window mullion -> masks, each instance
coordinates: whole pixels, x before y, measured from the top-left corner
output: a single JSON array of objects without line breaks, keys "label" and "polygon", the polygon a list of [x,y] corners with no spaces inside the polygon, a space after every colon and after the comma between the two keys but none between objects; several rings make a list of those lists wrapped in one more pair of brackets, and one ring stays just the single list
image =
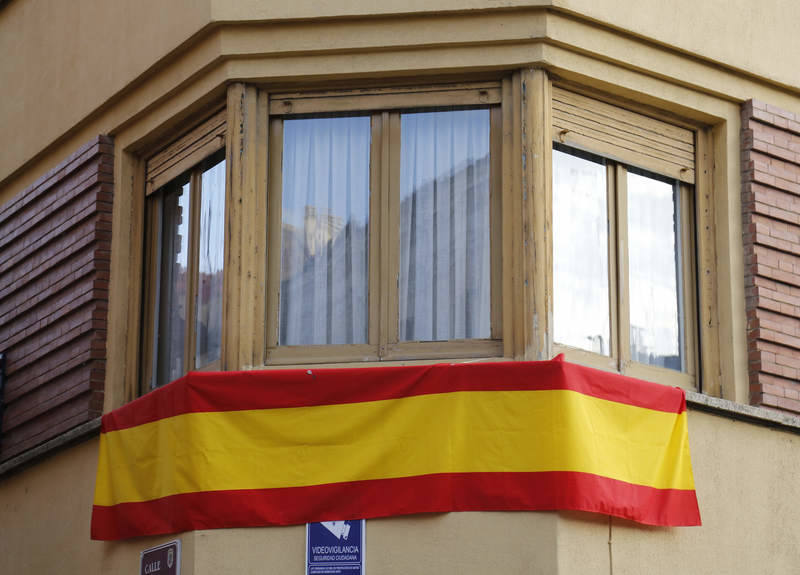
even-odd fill
[{"label": "window mullion", "polygon": [[190,186],[189,213],[189,230],[187,264],[186,314],[185,321],[184,355],[185,359],[184,372],[195,370],[196,335],[195,324],[195,309],[197,297],[199,252],[201,189],[201,169],[196,169],[191,173]]},{"label": "window mullion", "polygon": [[386,243],[383,237],[388,222],[384,214],[387,204],[384,198],[383,168],[386,164],[383,160],[384,147],[383,140],[385,114],[377,113],[371,115],[370,164],[369,227],[368,316],[368,343],[381,350],[386,343],[384,309],[382,300],[385,290],[382,284],[385,278],[384,265],[386,258],[380,257]]},{"label": "window mullion", "polygon": [[619,366],[621,345],[620,341],[619,306],[619,292],[621,283],[619,277],[619,268],[620,236],[618,230],[621,222],[626,221],[617,212],[617,168],[615,164],[610,163],[606,165],[607,182],[606,189],[607,211],[607,235],[609,296],[610,348],[610,355],[615,364]]},{"label": "window mullion", "polygon": [[615,167],[615,192],[616,202],[617,270],[617,302],[618,358],[620,372],[625,373],[627,366],[631,363],[630,342],[630,305],[629,282],[628,249],[628,233],[627,216],[628,212],[627,197],[627,171],[624,166],[619,165]]},{"label": "window mullion", "polygon": [[694,219],[695,208],[692,191],[687,184],[679,183],[679,197],[681,217],[682,267],[683,313],[686,365],[686,372],[696,377],[698,372],[697,365],[698,346],[697,341],[698,328],[697,321],[698,314],[697,297],[697,272],[695,232],[697,223]]},{"label": "window mullion", "polygon": [[154,195],[152,200],[147,206],[147,225],[146,234],[149,241],[146,257],[146,270],[153,270],[147,277],[146,292],[147,301],[144,343],[145,353],[144,380],[148,388],[142,390],[143,394],[156,386],[158,370],[157,360],[158,354],[158,336],[159,330],[161,289],[160,291],[163,250],[162,243],[163,194]]},{"label": "window mullion", "polygon": [[280,277],[281,273],[281,235],[282,223],[281,219],[282,187],[282,152],[277,152],[283,150],[283,120],[276,120],[269,123],[269,149],[273,151],[269,158],[267,225],[268,234],[267,247],[268,259],[267,282],[267,322],[266,344],[268,350],[274,349],[278,346]]},{"label": "window mullion", "polygon": [[381,135],[382,148],[381,199],[381,224],[382,253],[389,256],[382,259],[384,267],[384,279],[381,292],[382,317],[384,327],[381,331],[381,345],[380,356],[385,356],[389,345],[398,342],[398,299],[400,216],[400,176],[401,120],[399,112],[383,112],[382,119],[384,129]]},{"label": "window mullion", "polygon": [[673,185],[673,201],[675,208],[674,223],[675,227],[676,257],[675,265],[678,318],[678,337],[679,341],[678,352],[682,359],[681,372],[688,373],[686,331],[687,327],[686,323],[685,280],[684,266],[686,261],[685,238],[683,234],[684,224],[684,208],[680,183],[676,181]]},{"label": "window mullion", "polygon": [[552,224],[552,195],[551,84],[546,71],[539,69],[522,71],[522,102],[523,112],[522,149],[524,170],[522,184],[522,228],[525,236],[523,240],[524,318],[541,318],[534,322],[526,321],[524,328],[524,359],[549,359],[552,348],[552,329],[544,319],[551,317],[553,301]]},{"label": "window mullion", "polygon": [[501,108],[496,106],[491,109],[490,124],[490,250],[490,267],[491,338],[497,340],[503,340],[503,316],[502,247],[502,210],[503,180],[502,176],[503,118]]},{"label": "window mullion", "polygon": [[511,358],[515,357],[521,321],[518,316],[522,307],[518,301],[517,295],[520,291],[516,279],[515,271],[518,267],[519,236],[517,232],[521,233],[517,216],[519,212],[513,209],[515,205],[514,185],[519,173],[519,162],[514,161],[519,151],[520,139],[515,136],[519,127],[515,121],[518,117],[520,110],[515,104],[520,96],[514,89],[518,86],[519,73],[502,81],[501,126],[502,150],[500,179],[501,183],[500,199],[503,225],[497,239],[501,244],[502,259],[505,263],[502,280],[502,293],[498,292],[494,297],[500,297],[503,302],[502,310],[504,357]]}]

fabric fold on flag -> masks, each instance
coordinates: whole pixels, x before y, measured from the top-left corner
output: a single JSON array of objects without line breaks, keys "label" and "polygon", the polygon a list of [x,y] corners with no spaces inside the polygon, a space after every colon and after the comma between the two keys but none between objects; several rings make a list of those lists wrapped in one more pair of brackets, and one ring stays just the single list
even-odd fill
[{"label": "fabric fold on flag", "polygon": [[293,524],[431,512],[490,510],[580,510],[612,515],[651,525],[700,525],[689,451],[684,391],[564,362],[559,359],[542,362],[499,362],[413,366],[192,373],[103,416],[91,533],[93,539],[112,540],[198,529]]}]

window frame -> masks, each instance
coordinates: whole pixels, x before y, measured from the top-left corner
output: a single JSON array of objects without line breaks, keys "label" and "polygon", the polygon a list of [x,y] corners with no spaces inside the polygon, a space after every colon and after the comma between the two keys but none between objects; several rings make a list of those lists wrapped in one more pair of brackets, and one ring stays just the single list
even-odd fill
[{"label": "window frame", "polygon": [[[502,82],[481,83],[317,92],[300,92],[269,95],[269,142],[267,206],[267,233],[266,364],[276,365],[404,360],[450,359],[480,357],[503,357],[503,305],[502,170],[503,145]],[[400,115],[405,112],[484,108],[489,110],[490,134],[490,295],[491,339],[408,342],[398,342],[398,291],[400,207]],[[283,119],[300,117],[324,117],[351,113],[370,117],[371,127],[370,158],[370,199],[368,298],[368,336],[366,344],[278,346],[281,250],[282,153]]]},{"label": "window frame", "polygon": [[[552,151],[555,144],[602,159],[607,166],[607,179],[609,227],[609,289],[612,339],[617,345],[618,352],[609,357],[553,342],[552,315],[550,319],[548,345],[552,355],[563,352],[567,360],[637,378],[696,391],[706,390],[712,392],[719,387],[718,338],[715,292],[716,277],[713,196],[711,186],[710,136],[706,128],[670,117],[655,109],[626,102],[621,104],[611,96],[587,90],[581,86],[555,80],[547,87],[559,96],[548,95],[552,111],[555,107],[554,100],[566,94],[582,98],[606,112],[614,109],[628,122],[639,119],[656,132],[676,130],[690,131],[693,135],[694,149],[690,163],[664,170],[663,161],[619,147],[616,143],[597,141],[583,135],[571,133],[550,117],[547,139],[548,157],[541,167],[547,170],[549,182],[546,192],[549,218],[552,218]],[[686,362],[686,372],[634,362],[630,357],[627,261],[622,261],[613,253],[620,242],[627,242],[627,227],[617,220],[620,214],[627,213],[627,204],[619,205],[619,197],[624,202],[627,196],[625,172],[629,166],[634,172],[678,182],[681,213],[690,215],[682,221],[681,232],[684,310],[683,314]],[[552,257],[547,264],[549,294],[553,291],[552,230],[550,226],[545,237]],[[552,314],[552,303],[550,299],[547,313]]]},{"label": "window frame", "polygon": [[[222,162],[226,163],[226,189],[229,181],[226,151],[226,111],[218,109],[214,114],[148,157],[144,164],[145,180],[142,303],[142,324],[140,344],[141,356],[139,386],[142,394],[169,382],[158,383],[158,334],[161,315],[159,302],[162,261],[162,236],[164,193],[181,179],[187,179],[189,186],[187,277],[184,328],[183,355],[184,359],[183,374],[193,371],[212,371],[222,369],[226,337],[222,336],[220,358],[200,367],[196,366],[196,342],[195,315],[198,292],[199,230],[201,213],[199,207],[201,200],[203,171]],[[222,297],[225,297],[225,271],[223,271]],[[221,326],[225,325],[225,304]],[[227,241],[222,252],[227,251]]]},{"label": "window frame", "polygon": [[[601,155],[553,141],[553,149],[577,157],[588,158],[603,165],[606,173],[606,195],[608,223],[608,237],[609,323],[611,346],[609,356],[553,341],[554,354],[562,353],[570,360],[602,369],[608,369],[630,376],[651,381],[670,380],[684,388],[696,389],[697,357],[696,247],[695,242],[696,215],[693,187],[669,177],[612,160]],[[679,295],[683,304],[679,307],[679,321],[683,329],[682,351],[685,359],[685,369],[680,371],[634,361],[631,357],[630,338],[630,281],[630,268],[628,264],[627,177],[628,172],[671,183],[677,189],[680,224],[680,261],[681,269]]]}]

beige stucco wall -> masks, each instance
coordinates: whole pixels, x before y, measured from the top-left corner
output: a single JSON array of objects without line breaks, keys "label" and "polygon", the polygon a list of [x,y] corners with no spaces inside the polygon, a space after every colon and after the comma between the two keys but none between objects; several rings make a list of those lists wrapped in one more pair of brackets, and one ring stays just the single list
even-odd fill
[{"label": "beige stucco wall", "polygon": [[210,21],[210,3],[197,0],[178,0],[167,2],[156,0],[127,1],[83,0],[11,0],[0,11],[0,128],[4,138],[14,133],[14,146],[9,146],[0,156],[0,181],[56,139],[68,133],[79,123]]},{"label": "beige stucco wall", "polygon": [[[372,23],[402,22],[408,15],[461,13],[480,17],[513,9],[549,6],[558,13],[578,16],[581,21],[598,23],[624,38],[643,37],[681,53],[696,55],[706,64],[765,80],[772,90],[787,86],[796,98],[800,84],[793,55],[800,53],[800,39],[793,28],[800,19],[800,4],[791,0],[771,0],[754,4],[748,0],[677,1],[555,0],[395,0],[377,3],[367,0],[265,2],[253,0],[234,2],[223,0],[138,1],[72,0],[13,0],[0,9],[0,102],[0,130],[5,138],[13,133],[15,142],[0,155],[0,180],[9,190],[32,180],[20,168],[48,151],[59,153],[58,141],[83,134],[81,127],[104,133],[115,131],[127,118],[106,115],[105,109],[158,74],[163,66],[187,50],[194,51],[203,37],[227,23],[258,22],[265,38],[287,22],[317,18],[343,20],[379,17]],[[430,31],[424,44],[435,43],[453,27],[444,25]],[[325,45],[327,36],[318,29],[305,36]],[[204,66],[223,55],[224,50],[216,49]],[[602,45],[593,45],[587,50],[602,55]],[[0,188],[0,204],[12,193]],[[149,94],[140,104],[148,104],[160,94]],[[526,36],[539,36],[536,26]],[[384,33],[379,37],[388,42],[393,37]],[[5,181],[15,173],[19,182]],[[535,61],[533,53],[521,59]]]},{"label": "beige stucco wall", "polygon": [[615,0],[554,0],[554,5],[671,47],[792,87],[797,91],[800,81],[793,55],[800,54],[800,38],[796,33],[796,24],[800,19],[800,4],[794,0],[771,0],[767,2],[753,2],[749,0],[686,0],[627,2]]},{"label": "beige stucco wall", "polygon": [[[610,562],[615,575],[658,574],[792,573],[796,566],[800,532],[795,528],[800,512],[800,436],[712,414],[690,411],[690,443],[698,496],[704,525],[696,528],[656,528],[594,514],[572,512],[460,513],[420,515],[367,521],[367,562],[369,572],[385,575],[415,573],[512,574],[562,574],[611,573]],[[89,541],[89,526],[98,440],[92,440],[62,452],[29,469],[0,480],[0,573],[82,573],[127,574],[137,572],[139,551],[173,538],[169,536],[110,543]],[[302,573],[304,552],[303,526],[200,531],[176,535],[183,543],[182,575]]]},{"label": "beige stucco wall", "polygon": [[[800,546],[800,531],[794,528],[800,515],[800,482],[796,479],[800,470],[800,436],[710,414],[690,411],[690,441],[695,479],[703,526],[698,528],[673,528],[643,527],[631,522],[617,519],[611,521],[611,552],[614,575],[735,574],[790,573],[797,568],[797,550]],[[559,573],[609,573],[609,519],[589,519],[573,514],[562,514],[559,519],[558,535],[559,551]]]}]

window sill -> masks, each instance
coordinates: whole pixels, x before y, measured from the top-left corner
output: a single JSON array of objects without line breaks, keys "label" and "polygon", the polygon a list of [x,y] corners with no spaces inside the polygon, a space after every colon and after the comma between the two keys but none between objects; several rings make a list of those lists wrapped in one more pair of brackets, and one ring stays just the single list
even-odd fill
[{"label": "window sill", "polygon": [[730,417],[732,419],[752,423],[766,427],[774,428],[800,435],[800,416],[784,413],[766,408],[747,405],[716,397],[710,396],[705,394],[686,390],[686,396],[687,404],[690,409],[707,412],[717,415]]},{"label": "window sill", "polygon": [[559,344],[553,344],[553,356],[563,354],[566,361],[577,364],[650,382],[676,387],[680,387],[689,392],[697,392],[696,377],[690,373],[681,372],[667,368],[632,362],[626,362],[620,370],[619,359]]},{"label": "window sill", "polygon": [[496,362],[513,361],[513,358],[505,357],[499,351],[496,355],[476,357],[477,356],[459,357],[454,355],[433,357],[396,358],[380,360],[376,358],[362,359],[350,359],[346,360],[338,359],[332,361],[326,358],[320,358],[316,357],[311,360],[307,356],[292,363],[288,363],[288,359],[284,358],[279,362],[274,362],[267,364],[248,367],[249,370],[293,369],[348,368],[393,366],[426,365],[445,363],[459,364],[463,363]]},{"label": "window sill", "polygon": [[421,363],[429,363],[434,360],[483,360],[489,358],[503,359],[504,348],[502,340],[453,340],[437,342],[405,342],[388,344],[383,354],[377,355],[377,346],[369,345],[296,346],[281,346],[269,349],[267,353],[267,366],[304,366],[310,364],[330,364],[340,367],[346,365],[350,367],[358,365],[385,365],[389,362],[403,361],[406,365],[419,359]]}]

